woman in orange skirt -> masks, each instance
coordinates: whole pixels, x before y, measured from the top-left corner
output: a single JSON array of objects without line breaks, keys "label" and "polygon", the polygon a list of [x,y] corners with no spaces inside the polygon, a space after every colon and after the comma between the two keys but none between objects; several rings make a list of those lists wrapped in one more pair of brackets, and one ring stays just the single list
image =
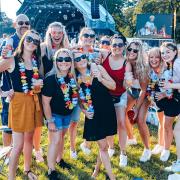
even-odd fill
[{"label": "woman in orange skirt", "polygon": [[[10,98],[9,115],[9,126],[13,132],[13,148],[10,155],[9,172],[8,180],[14,180],[16,175],[16,171],[18,163],[19,157],[23,148],[24,156],[24,171],[29,179],[38,179],[30,170],[31,158],[32,156],[33,138],[34,129],[39,126],[42,126],[42,113],[41,108],[39,102],[38,94],[41,90],[43,82],[39,77],[38,69],[39,67],[40,47],[40,37],[36,31],[32,30],[26,32],[20,41],[19,46],[16,52],[14,57],[6,59],[2,59],[0,62],[0,72],[8,70],[10,74],[12,86],[14,90],[14,95]],[[26,146],[23,145],[26,141]]]}]

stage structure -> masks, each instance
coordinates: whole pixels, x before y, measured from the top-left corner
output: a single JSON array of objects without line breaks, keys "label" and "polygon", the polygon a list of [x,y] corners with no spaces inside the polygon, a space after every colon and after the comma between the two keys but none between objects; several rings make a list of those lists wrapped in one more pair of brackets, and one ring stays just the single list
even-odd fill
[{"label": "stage structure", "polygon": [[17,10],[17,15],[21,13],[23,13],[27,15],[30,19],[32,27],[36,29],[36,30],[44,35],[45,32],[47,27],[51,22],[58,21],[63,23],[66,27],[67,32],[70,37],[75,37],[79,32],[81,28],[85,26],[93,28],[96,32],[96,33],[103,34],[113,34],[115,31],[115,23],[113,18],[112,17],[104,7],[100,5],[99,9],[100,11],[100,19],[92,19],[91,14],[91,2],[82,0],[32,0],[23,0],[22,5],[18,11]]}]

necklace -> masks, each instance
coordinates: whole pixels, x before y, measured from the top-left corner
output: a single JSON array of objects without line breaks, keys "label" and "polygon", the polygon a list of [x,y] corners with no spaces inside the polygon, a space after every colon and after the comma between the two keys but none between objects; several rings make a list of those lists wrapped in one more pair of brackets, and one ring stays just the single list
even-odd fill
[{"label": "necklace", "polygon": [[25,65],[23,59],[22,60],[22,61],[18,63],[19,67],[20,75],[21,79],[22,87],[23,92],[27,94],[33,95],[34,93],[33,91],[35,87],[34,88],[34,84],[35,80],[38,80],[39,78],[38,68],[37,63],[37,59],[36,61],[35,56],[32,56],[32,65],[33,75],[31,79],[31,89],[29,89],[28,85],[27,78],[25,70],[26,70],[25,67]]},{"label": "necklace", "polygon": [[[60,89],[61,89],[64,95],[64,99],[66,107],[67,108],[71,110],[77,105],[78,101],[78,96],[76,83],[74,78],[72,74],[70,73],[68,73],[68,77],[70,80],[68,84],[65,82],[65,78],[63,77],[58,78],[57,76],[58,82],[59,86],[60,84]],[[72,96],[70,99],[70,92],[69,94],[70,88],[72,88]]]},{"label": "necklace", "polygon": [[[82,88],[80,87],[79,91],[79,95],[81,103],[82,104],[84,109],[89,112],[94,112],[94,108],[92,104],[91,91],[89,87],[91,84],[91,79],[90,72],[89,69],[86,73],[85,82],[86,83],[84,83],[86,87],[85,92],[85,94]],[[81,75],[79,74],[77,78],[78,80],[78,81],[79,86],[82,82],[83,83]]]},{"label": "necklace", "polygon": [[[94,49],[92,48],[90,48],[86,51],[89,53],[93,53]],[[79,49],[80,52],[84,52],[84,48],[82,47],[80,48]]]}]

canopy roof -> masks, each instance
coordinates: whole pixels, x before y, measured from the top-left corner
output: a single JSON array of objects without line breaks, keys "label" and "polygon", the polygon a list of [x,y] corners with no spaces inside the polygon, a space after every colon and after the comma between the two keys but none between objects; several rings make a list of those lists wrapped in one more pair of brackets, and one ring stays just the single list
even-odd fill
[{"label": "canopy roof", "polygon": [[52,6],[54,7],[50,7],[55,10],[59,9],[63,7],[64,9],[66,3],[73,4],[75,8],[77,8],[80,13],[82,13],[84,20],[84,22],[86,26],[96,30],[109,30],[113,32],[115,32],[115,23],[113,18],[108,12],[101,4],[99,8],[100,12],[100,19],[92,19],[91,14],[91,3],[90,1],[80,0],[52,0],[54,1],[48,0],[24,0],[22,5],[18,11],[17,14],[27,12],[29,8],[30,5],[31,7],[33,3],[34,6],[38,6],[43,4],[48,7]]},{"label": "canopy roof", "polygon": [[86,26],[90,27],[94,29],[109,29],[114,32],[115,30],[115,22],[113,18],[108,12],[101,4],[99,8],[100,14],[100,19],[92,19],[91,14],[91,2],[82,0],[71,0],[71,1],[82,14],[83,14]]}]

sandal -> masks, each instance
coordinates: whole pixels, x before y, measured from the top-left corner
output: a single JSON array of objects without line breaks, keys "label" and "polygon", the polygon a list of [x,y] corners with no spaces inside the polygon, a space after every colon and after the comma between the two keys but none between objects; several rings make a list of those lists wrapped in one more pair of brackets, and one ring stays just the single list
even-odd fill
[{"label": "sandal", "polygon": [[96,177],[97,177],[99,173],[99,169],[94,169],[94,171],[91,177],[91,178],[96,179]]},{"label": "sandal", "polygon": [[29,180],[37,180],[37,178],[35,174],[30,170],[28,171],[24,171],[25,175],[27,176]]}]

